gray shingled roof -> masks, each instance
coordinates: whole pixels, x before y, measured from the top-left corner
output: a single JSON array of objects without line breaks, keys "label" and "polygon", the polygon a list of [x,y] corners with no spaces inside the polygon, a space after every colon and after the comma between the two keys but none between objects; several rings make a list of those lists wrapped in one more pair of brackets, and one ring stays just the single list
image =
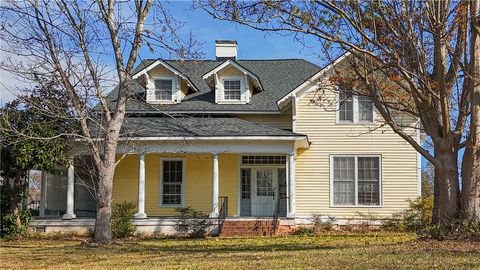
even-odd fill
[{"label": "gray shingled roof", "polygon": [[133,117],[125,119],[122,132],[122,136],[135,137],[203,137],[220,136],[224,137],[235,136],[289,136],[287,137],[304,136],[303,135],[284,130],[253,123],[248,121],[236,118],[201,118],[185,117],[181,118],[153,117]]},{"label": "gray shingled roof", "polygon": [[[191,80],[199,92],[188,94],[181,103],[168,105],[157,105],[147,104],[144,100],[144,89],[138,83],[133,86],[133,92],[138,93],[135,97],[129,100],[127,104],[127,111],[133,112],[178,111],[201,112],[207,113],[217,111],[255,111],[276,112],[279,110],[276,102],[318,72],[321,68],[314,64],[301,59],[290,59],[286,60],[237,60],[236,62],[258,76],[264,91],[256,93],[253,95],[249,104],[215,104],[214,92],[201,77],[225,61],[208,60],[186,61],[166,60],[166,62],[181,72]],[[134,74],[155,61],[155,59],[145,60],[134,70]],[[115,88],[107,97],[110,103],[114,102],[118,91]]]}]

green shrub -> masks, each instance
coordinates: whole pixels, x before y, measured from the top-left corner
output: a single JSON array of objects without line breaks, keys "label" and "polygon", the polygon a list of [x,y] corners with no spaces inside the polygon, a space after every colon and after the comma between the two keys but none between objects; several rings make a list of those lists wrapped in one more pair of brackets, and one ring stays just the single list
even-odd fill
[{"label": "green shrub", "polygon": [[315,227],[307,226],[299,226],[296,230],[289,234],[299,236],[314,236],[316,235],[316,231]]},{"label": "green shrub", "polygon": [[9,213],[3,216],[2,220],[3,222],[2,233],[2,237],[6,239],[15,239],[21,237],[28,236],[28,224],[32,218],[31,211],[25,210],[20,212],[21,225],[17,227],[15,215],[13,213]]},{"label": "green shrub", "polygon": [[132,219],[136,211],[136,204],[129,202],[121,202],[113,206],[112,213],[112,236],[117,239],[121,238],[125,238],[131,235],[135,232],[135,226],[132,222]]},{"label": "green shrub", "polygon": [[333,223],[335,220],[335,218],[330,216],[328,216],[326,221],[323,221],[322,219],[322,215],[320,214],[313,214],[313,220],[314,228],[318,231],[329,231],[333,229]]},{"label": "green shrub", "polygon": [[436,225],[432,225],[426,226],[419,231],[419,233],[422,238],[426,238],[438,240],[450,239],[463,240],[473,240],[480,241],[480,220],[473,220],[459,219],[455,220],[448,224]]},{"label": "green shrub", "polygon": [[425,197],[419,197],[413,201],[409,201],[409,208],[401,212],[393,214],[391,218],[386,219],[383,223],[382,228],[388,230],[402,231],[417,232],[430,224],[432,219],[433,203],[433,196],[427,196]]},{"label": "green shrub", "polygon": [[420,197],[413,201],[410,201],[410,208],[400,213],[395,213],[392,217],[384,221],[382,227],[385,229],[390,230],[416,232],[423,238],[433,239],[438,240],[451,239],[466,240],[464,239],[475,240],[480,240],[480,220],[474,220],[458,219],[447,224],[431,225],[433,209],[433,197],[429,196],[425,197]]},{"label": "green shrub", "polygon": [[184,207],[182,208],[177,208],[176,210],[179,215],[179,218],[175,224],[175,228],[179,235],[183,237],[196,238],[202,238],[206,236],[208,227],[211,225],[209,221],[208,215],[200,211],[195,210],[190,207]]}]

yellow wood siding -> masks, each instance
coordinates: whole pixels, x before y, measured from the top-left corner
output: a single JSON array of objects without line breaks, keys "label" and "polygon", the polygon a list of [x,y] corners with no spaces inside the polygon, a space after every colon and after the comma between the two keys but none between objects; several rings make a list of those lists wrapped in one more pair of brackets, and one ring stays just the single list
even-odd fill
[{"label": "yellow wood siding", "polygon": [[239,172],[238,165],[238,154],[224,154],[219,156],[219,196],[228,196],[228,216],[237,216],[238,190],[238,176]]},{"label": "yellow wood siding", "polygon": [[[333,216],[339,218],[349,218],[368,213],[380,216],[387,216],[408,206],[407,198],[413,199],[417,197],[417,153],[409,144],[387,127],[369,131],[370,127],[359,124],[336,124],[336,110],[327,110],[311,103],[314,93],[310,93],[299,99],[297,103],[296,116],[294,131],[298,133],[307,135],[311,144],[309,149],[297,153],[296,172],[296,203],[298,216],[305,216],[314,213]],[[368,154],[376,154],[381,155],[382,175],[382,184],[381,188],[383,205],[379,207],[352,207],[348,208],[330,207],[330,155],[349,154],[355,155]],[[326,99],[335,100],[335,93],[326,90]]]},{"label": "yellow wood siding", "polygon": [[174,73],[169,70],[163,66],[162,65],[158,65],[158,66],[149,71],[148,72],[149,75],[153,77],[162,76],[175,76]]},{"label": "yellow wood siding", "polygon": [[292,127],[292,119],[290,114],[267,115],[249,114],[245,114],[241,115],[236,116],[241,119],[268,126],[281,129],[291,129]]},{"label": "yellow wood siding", "polygon": [[[212,158],[210,154],[181,155],[146,154],[145,159],[146,187],[145,188],[145,208],[147,216],[176,216],[175,207],[170,207],[160,206],[160,160],[163,158],[182,158],[184,162],[184,206],[190,206],[195,209],[207,213],[211,212],[212,192]],[[139,160],[138,155],[130,155],[125,158],[117,165],[114,177],[114,186],[113,195],[114,203],[125,201],[137,202],[138,192],[138,182]],[[237,209],[238,184],[237,180],[238,176],[238,160],[237,155],[229,154],[219,155],[219,180],[220,196],[228,196],[229,202],[229,207],[228,212],[230,216],[236,215]]]},{"label": "yellow wood siding", "polygon": [[116,167],[114,175],[113,192],[113,203],[119,203],[125,201],[137,203],[138,191],[138,180],[139,164],[139,160],[137,155],[128,155],[122,159]]},{"label": "yellow wood siding", "polygon": [[242,72],[235,67],[233,66],[229,66],[218,72],[218,76],[238,76],[242,77],[244,76],[243,72]]}]

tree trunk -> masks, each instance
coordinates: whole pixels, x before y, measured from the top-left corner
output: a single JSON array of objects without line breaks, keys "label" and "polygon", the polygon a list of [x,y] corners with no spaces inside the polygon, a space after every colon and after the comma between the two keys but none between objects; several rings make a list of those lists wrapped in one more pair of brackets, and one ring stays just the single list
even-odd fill
[{"label": "tree trunk", "polygon": [[476,219],[480,220],[480,38],[475,26],[480,27],[480,18],[477,13],[480,5],[478,1],[471,1],[471,27],[472,31],[471,38],[471,44],[470,76],[468,81],[471,92],[470,100],[471,104],[470,133],[467,142],[462,165],[462,213],[466,219]]},{"label": "tree trunk", "polygon": [[479,144],[477,138],[477,142],[476,146],[472,145],[467,146],[464,154],[462,166],[462,195],[461,199],[462,213],[461,213],[463,218],[473,220],[475,219],[480,220],[480,149]]},{"label": "tree trunk", "polygon": [[[96,195],[97,204],[96,211],[96,219],[95,224],[94,241],[98,243],[110,243],[112,240],[111,221],[112,211],[112,201],[113,179],[115,168],[115,151],[114,149],[113,154],[108,154],[105,158],[103,168],[99,170],[98,188]],[[116,149],[116,147],[112,148]]]},{"label": "tree trunk", "polygon": [[12,202],[11,206],[12,214],[14,215],[15,219],[15,223],[18,229],[22,225],[20,216],[21,214],[21,209],[22,193],[22,189],[23,187],[21,178],[23,174],[23,171],[19,170],[18,170],[15,175],[12,192]]},{"label": "tree trunk", "polygon": [[435,157],[442,166],[435,166],[434,189],[434,204],[432,220],[432,224],[446,224],[457,218],[459,209],[458,205],[459,201],[458,168],[457,155],[457,151],[453,151],[449,144],[444,141],[439,143],[435,143]]}]

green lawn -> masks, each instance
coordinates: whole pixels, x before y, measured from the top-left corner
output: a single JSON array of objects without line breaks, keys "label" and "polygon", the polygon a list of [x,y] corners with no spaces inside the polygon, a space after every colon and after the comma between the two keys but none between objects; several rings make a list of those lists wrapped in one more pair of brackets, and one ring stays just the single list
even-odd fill
[{"label": "green lawn", "polygon": [[221,239],[213,238],[193,240],[173,240],[169,239],[128,241],[114,245],[98,247],[88,247],[81,245],[81,241],[43,240],[36,240],[5,242],[0,242],[1,252],[0,269],[30,269],[34,268],[49,269],[112,269],[117,268],[140,269],[157,269],[161,268],[174,269],[251,269],[311,269],[315,268],[328,269],[480,269],[480,244],[454,241],[417,241],[413,235],[385,233],[353,234],[344,233],[309,237],[293,237]]}]

